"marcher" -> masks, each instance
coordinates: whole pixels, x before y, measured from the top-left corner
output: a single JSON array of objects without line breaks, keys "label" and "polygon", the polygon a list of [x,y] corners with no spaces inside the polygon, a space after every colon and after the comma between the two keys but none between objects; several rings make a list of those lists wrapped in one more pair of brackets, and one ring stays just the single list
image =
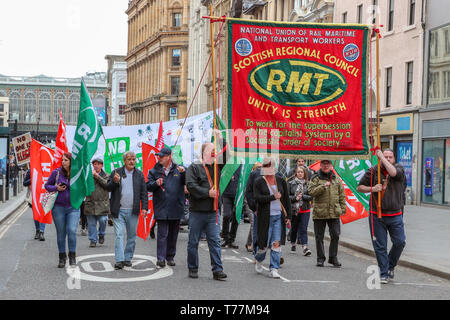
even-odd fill
[{"label": "marcher", "polygon": [[222,193],[223,210],[222,211],[223,218],[222,229],[222,234],[223,240],[222,245],[221,243],[222,248],[227,248],[238,249],[238,245],[234,244],[238,228],[238,222],[236,218],[236,209],[235,202],[236,194],[239,182],[240,175],[241,169],[240,165],[232,176],[230,182]]},{"label": "marcher", "polygon": [[187,249],[187,261],[189,272],[189,277],[194,278],[198,278],[198,268],[199,264],[198,253],[198,246],[202,232],[205,231],[210,254],[213,276],[214,280],[224,280],[227,276],[223,271],[223,267],[221,257],[220,230],[220,217],[217,213],[214,204],[214,199],[219,197],[219,192],[214,186],[214,157],[218,162],[218,175],[220,178],[220,171],[223,166],[223,162],[216,156],[214,144],[210,143],[206,143],[202,145],[202,159],[200,163],[195,162],[187,169],[186,178],[186,183],[190,196],[189,238]]},{"label": "marcher", "polygon": [[[107,183],[109,177],[103,169],[103,160],[100,158],[95,158],[92,162],[94,168],[93,173],[95,189],[91,195],[86,197],[84,204],[84,213],[87,219],[88,225],[88,232],[90,243],[90,247],[96,247],[97,243],[103,244],[105,238],[108,215],[110,211],[109,206],[109,193]],[[99,227],[97,232],[97,222]]]},{"label": "marcher", "polygon": [[285,245],[286,235],[286,225],[290,225],[291,213],[291,205],[289,197],[289,191],[286,180],[275,175],[275,161],[270,158],[264,158],[261,170],[261,177],[257,178],[254,184],[254,198],[257,204],[257,241],[255,258],[256,262],[255,268],[258,273],[262,273],[262,262],[265,258],[267,250],[270,246],[271,251],[270,262],[270,270],[272,278],[280,278],[278,271],[280,266],[281,250],[281,245]]},{"label": "marcher", "polygon": [[159,158],[158,163],[149,172],[147,182],[147,191],[153,192],[154,217],[158,225],[157,232],[157,267],[161,268],[165,267],[167,260],[167,265],[171,266],[175,266],[174,258],[176,253],[176,246],[180,225],[180,221],[184,215],[185,194],[184,190],[185,184],[185,168],[176,164],[172,159],[172,152],[170,148],[166,147],[156,154]]},{"label": "marcher", "polygon": [[[132,260],[134,253],[137,234],[137,228],[139,213],[146,217],[148,209],[148,194],[144,174],[140,170],[136,168],[136,153],[129,151],[123,154],[124,166],[118,169],[113,170],[108,180],[108,190],[111,191],[110,204],[110,211],[114,218],[115,244],[115,269],[117,270],[132,266]],[[125,231],[126,230],[127,235],[125,248],[124,249]]]},{"label": "marcher", "polygon": [[296,253],[296,243],[301,244],[304,257],[305,256],[311,256],[311,251],[308,247],[308,236],[307,231],[310,215],[310,202],[312,201],[312,197],[308,193],[308,173],[306,167],[297,167],[296,176],[289,182],[290,198],[292,205],[292,225],[290,234],[291,248],[291,253]]},{"label": "marcher", "polygon": [[288,182],[289,181],[295,178],[297,170],[297,168],[302,167],[306,168],[308,175],[308,176],[310,179],[315,172],[309,168],[308,167],[306,164],[306,163],[305,159],[301,158],[297,158],[296,163],[296,167],[292,168],[289,172],[287,178]]},{"label": "marcher", "polygon": [[[383,153],[379,148],[376,153],[380,163],[382,181],[378,185],[378,166],[368,170],[360,181],[356,191],[366,193],[372,192],[371,197],[371,207],[369,219],[372,241],[380,272],[380,282],[385,284],[394,279],[394,270],[399,260],[406,243],[406,239],[403,220],[404,182],[406,178],[403,167],[395,161],[394,152],[390,149],[385,149]],[[377,212],[378,193],[382,191],[381,210],[382,217],[378,219]],[[391,239],[392,247],[388,255],[387,248],[387,234],[389,233]]]},{"label": "marcher", "polygon": [[[32,208],[31,195],[31,182],[32,184],[31,175],[31,171],[32,170],[28,169],[25,176],[23,183],[23,186],[28,187],[26,199],[30,199],[28,203],[29,207]],[[45,223],[40,223],[39,221],[35,220],[34,219],[35,229],[36,231],[34,239],[36,240],[45,241],[44,233],[45,231]]]},{"label": "marcher", "polygon": [[251,227],[249,231],[248,239],[252,239],[249,241],[251,242],[247,241],[247,251],[256,253],[255,249],[257,236],[256,231],[257,230],[256,225],[257,221],[256,210],[256,202],[253,195],[253,189],[254,181],[260,176],[261,168],[262,164],[260,162],[256,162],[253,167],[248,179],[245,191],[245,199],[248,207],[251,211],[252,220],[251,223]]},{"label": "marcher", "polygon": [[313,212],[314,230],[316,242],[317,256],[317,267],[323,267],[326,259],[323,241],[326,225],[328,225],[330,236],[329,258],[327,262],[338,268],[341,267],[341,263],[339,262],[337,257],[340,232],[340,216],[346,213],[346,208],[345,193],[341,182],[337,178],[331,169],[331,160],[321,160],[320,164],[320,168],[317,172],[311,179],[308,189],[308,193],[313,197]]},{"label": "marcher", "polygon": [[58,267],[61,268],[65,267],[67,257],[66,252],[66,238],[67,238],[69,253],[69,265],[72,266],[76,265],[76,248],[77,240],[76,235],[77,227],[80,216],[80,211],[72,207],[70,199],[70,191],[71,163],[72,155],[69,151],[63,154],[61,167],[54,170],[51,174],[45,185],[45,189],[50,192],[59,191],[52,211],[53,220],[56,228],[57,236],[57,241],[59,253],[59,262]]},{"label": "marcher", "polygon": [[82,236],[87,236],[88,234],[88,222],[86,214],[85,216],[85,211],[84,202],[83,202],[80,207],[80,221],[79,223],[81,227],[80,234]]}]

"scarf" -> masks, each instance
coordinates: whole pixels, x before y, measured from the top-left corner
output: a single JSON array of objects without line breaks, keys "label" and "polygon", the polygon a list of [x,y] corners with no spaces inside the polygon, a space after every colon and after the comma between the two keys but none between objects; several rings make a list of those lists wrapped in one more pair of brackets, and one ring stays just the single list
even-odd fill
[{"label": "scarf", "polygon": [[[303,192],[306,186],[306,182],[304,179],[300,179],[296,177],[295,177],[293,181],[294,184],[296,184],[295,196],[296,198],[299,194],[303,194]],[[302,198],[299,198],[301,199],[294,203],[294,212],[297,213],[298,213],[300,209],[303,204],[303,202]]]}]

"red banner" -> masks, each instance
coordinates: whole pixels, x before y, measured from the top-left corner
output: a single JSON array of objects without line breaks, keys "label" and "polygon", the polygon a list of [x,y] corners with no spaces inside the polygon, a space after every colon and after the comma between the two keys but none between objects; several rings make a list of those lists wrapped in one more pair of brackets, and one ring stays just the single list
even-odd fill
[{"label": "red banner", "polygon": [[58,129],[56,142],[55,149],[55,155],[53,164],[52,169],[55,169],[61,166],[62,162],[62,157],[65,152],[68,152],[66,133],[66,126],[64,123],[62,115],[61,110],[59,111],[60,117],[59,127]]},{"label": "red banner", "polygon": [[313,155],[326,154],[330,158],[338,158],[368,155],[367,126],[367,70],[370,35],[369,28],[361,25],[349,25],[278,23],[255,21],[246,21],[230,19],[228,26],[229,40],[229,55],[228,85],[229,89],[228,110],[228,128],[233,129],[231,145],[233,151],[261,152],[279,150],[279,154]]},{"label": "red banner", "polygon": [[41,197],[46,191],[44,187],[52,171],[52,165],[54,158],[54,151],[51,149],[46,147],[37,141],[32,139],[31,145],[30,168],[32,182],[31,186],[32,196],[32,200],[33,218],[41,223],[50,224],[52,223],[52,216],[51,211],[45,214],[41,203]]},{"label": "red banner", "polygon": [[[139,218],[137,230],[137,236],[141,238],[145,241],[148,237],[151,229],[155,222],[154,218],[153,203],[153,194],[148,192],[149,198],[149,207],[147,216],[145,218],[140,214]],[[143,174],[147,182],[148,172],[152,169],[158,160],[156,155],[159,151],[157,148],[145,143],[142,143]],[[162,128],[162,126],[159,127]]]}]

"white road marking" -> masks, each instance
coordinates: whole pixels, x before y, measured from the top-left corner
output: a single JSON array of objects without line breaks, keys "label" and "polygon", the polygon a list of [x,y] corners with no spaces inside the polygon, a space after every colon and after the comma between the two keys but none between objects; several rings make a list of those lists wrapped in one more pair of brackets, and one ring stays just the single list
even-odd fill
[{"label": "white road marking", "polygon": [[241,254],[237,251],[235,250],[231,250],[236,254]]},{"label": "white road marking", "polygon": [[389,284],[398,285],[404,285],[421,286],[426,286],[437,287],[441,287],[441,285],[436,284],[432,284],[416,283],[407,283],[393,282],[389,282]]},{"label": "white road marking", "polygon": [[26,206],[22,211],[10,220],[5,222],[0,228],[0,238],[1,240],[11,226],[13,226],[18,219],[28,210],[28,206]]}]

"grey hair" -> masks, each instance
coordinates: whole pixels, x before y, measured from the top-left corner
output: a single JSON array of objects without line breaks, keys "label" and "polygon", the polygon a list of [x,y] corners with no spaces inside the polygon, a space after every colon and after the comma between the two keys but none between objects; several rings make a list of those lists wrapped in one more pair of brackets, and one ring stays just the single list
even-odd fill
[{"label": "grey hair", "polygon": [[132,151],[128,151],[124,153],[123,156],[123,161],[125,161],[126,160],[128,156],[136,157],[136,156],[135,152]]}]

